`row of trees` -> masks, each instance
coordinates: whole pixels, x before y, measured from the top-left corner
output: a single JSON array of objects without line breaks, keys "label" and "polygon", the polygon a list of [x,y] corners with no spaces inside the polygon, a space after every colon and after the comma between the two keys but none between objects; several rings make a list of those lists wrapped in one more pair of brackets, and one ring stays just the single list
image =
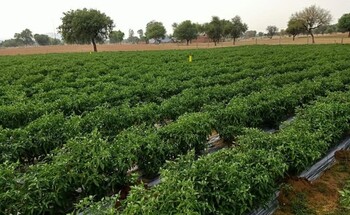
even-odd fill
[{"label": "row of trees", "polygon": [[338,31],[343,32],[349,32],[348,38],[350,35],[350,13],[343,15],[338,21],[338,25],[329,25],[332,20],[332,16],[331,16],[330,12],[315,5],[312,5],[299,12],[293,13],[288,23],[288,27],[286,30],[287,33],[293,36],[293,41],[297,35],[304,33],[311,35],[312,39],[312,43],[315,43],[314,33],[321,33]]},{"label": "row of trees", "polygon": [[0,46],[5,47],[14,47],[32,45],[36,43],[39,45],[56,45],[61,44],[61,40],[54,38],[47,36],[49,35],[41,34],[35,34],[33,35],[32,31],[28,29],[24,29],[21,33],[15,33],[14,38],[12,39],[6,40],[0,43]]},{"label": "row of trees", "polygon": [[[92,44],[95,52],[97,50],[96,43],[102,43],[108,39],[113,43],[119,43],[123,41],[125,35],[121,30],[113,31],[114,23],[112,19],[105,14],[97,10],[84,8],[84,9],[73,10],[63,13],[62,22],[58,29],[66,43],[88,44]],[[173,24],[173,37],[177,41],[186,41],[187,45],[201,34],[205,35],[216,44],[221,40],[227,38],[232,38],[234,45],[238,37],[244,36],[249,38],[257,35],[257,31],[248,31],[248,26],[243,22],[239,16],[236,16],[230,20],[221,19],[217,16],[213,16],[211,21],[203,24],[193,23],[189,20]],[[281,30],[280,34],[289,34],[294,38],[300,34],[306,34],[311,35],[313,44],[315,43],[314,36],[315,33],[333,32],[338,30],[342,32],[349,31],[350,38],[350,14],[344,14],[339,20],[337,25],[329,25],[332,19],[330,12],[315,5],[312,5],[299,12],[292,14],[286,30]],[[34,40],[40,45],[52,45],[61,43],[61,40],[50,38],[48,35],[33,34],[28,28],[23,31],[15,34],[14,39],[4,41],[0,45],[5,46],[11,46],[30,45],[34,44]],[[147,43],[152,39],[159,44],[166,34],[166,30],[162,22],[154,21],[147,23],[145,33],[141,28],[137,32],[140,37],[136,37],[132,29],[129,30],[128,42],[135,43],[142,41]],[[271,38],[278,33],[278,27],[271,25],[266,28],[267,33],[258,32],[259,37],[265,35]]]},{"label": "row of trees", "polygon": [[[110,38],[110,42],[115,43],[123,41],[125,34],[119,30],[113,31],[114,24],[110,17],[106,16],[105,14],[93,9],[87,10],[88,9],[78,10],[65,12],[62,21],[62,25],[59,26],[59,30],[62,35],[65,42],[70,43],[92,43],[95,51],[97,51],[96,42],[102,42],[106,39]],[[240,17],[236,16],[230,20],[221,19],[217,16],[213,16],[211,21],[203,24],[193,23],[189,20],[184,21],[180,23],[174,23],[172,26],[174,30],[173,37],[179,41],[186,41],[187,45],[200,34],[204,34],[216,44],[223,38],[232,38],[234,45],[237,38],[241,37],[248,29],[247,24],[243,23]],[[324,33],[328,28],[330,32],[335,26],[331,28],[330,23],[332,19],[330,12],[315,5],[312,5],[299,12],[293,13],[288,23],[288,28],[282,32],[293,36],[293,40],[298,34],[305,33],[312,36],[312,43],[315,43],[314,34],[317,30]],[[141,40],[147,43],[151,39],[158,42],[165,37],[166,30],[162,22],[152,21],[147,24],[145,34],[142,29],[137,31],[139,38],[135,37],[133,30],[129,30],[129,34],[128,41],[134,43]],[[337,26],[340,31],[349,31],[350,38],[350,14],[344,14],[339,20]],[[278,28],[272,25],[267,27],[267,36],[271,38],[278,32]],[[256,31],[249,31],[247,33],[256,35]],[[262,34],[260,31],[259,36]]]}]

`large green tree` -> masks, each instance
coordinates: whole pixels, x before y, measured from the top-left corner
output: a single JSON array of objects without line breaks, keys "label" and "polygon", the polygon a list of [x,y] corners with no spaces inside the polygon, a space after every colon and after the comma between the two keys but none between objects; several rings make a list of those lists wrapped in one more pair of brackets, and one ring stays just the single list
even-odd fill
[{"label": "large green tree", "polygon": [[287,33],[293,37],[293,41],[294,41],[296,36],[299,34],[303,33],[305,30],[305,26],[304,28],[303,22],[293,17],[288,21],[288,26],[286,30]]},{"label": "large green tree", "polygon": [[40,45],[50,45],[50,37],[48,35],[42,34],[35,34],[34,37],[35,41]]},{"label": "large green tree", "polygon": [[146,30],[145,34],[147,39],[153,39],[159,43],[161,42],[161,39],[165,38],[166,30],[162,22],[154,21],[154,20],[146,24]]},{"label": "large green tree", "polygon": [[209,23],[204,24],[205,32],[210,39],[214,42],[215,46],[216,46],[218,42],[219,42],[222,37],[224,33],[224,28],[222,20],[218,19],[220,18],[216,16],[213,16],[211,22]]},{"label": "large green tree", "polygon": [[340,31],[345,32],[349,32],[348,37],[350,37],[350,13],[346,14],[344,14],[338,21],[338,27]]},{"label": "large green tree", "polygon": [[306,32],[311,35],[312,39],[312,43],[315,43],[314,34],[313,35],[313,30],[325,25],[329,25],[332,19],[330,12],[315,5],[311,5],[313,6],[308,7],[303,10],[292,15],[292,18],[294,18],[300,21],[303,25]]},{"label": "large green tree", "polygon": [[33,36],[31,30],[27,29],[24,30],[20,33],[15,33],[14,38],[19,41],[20,41],[25,45],[33,45],[34,43]]},{"label": "large green tree", "polygon": [[197,25],[189,20],[187,20],[180,23],[181,24],[173,25],[174,29],[174,37],[179,40],[186,40],[186,44],[189,45],[189,42],[192,40],[197,38],[198,34]]},{"label": "large green tree", "polygon": [[88,44],[92,43],[95,53],[97,50],[96,43],[101,43],[108,38],[110,33],[113,29],[114,26],[113,21],[111,18],[97,10],[93,9],[89,9],[84,8],[84,9],[73,10],[63,13],[65,15],[61,18],[62,20],[62,25],[59,26],[59,30],[65,42],[69,43]]},{"label": "large green tree", "polygon": [[123,41],[125,34],[126,33],[124,33],[120,30],[116,31],[112,31],[109,36],[110,38],[110,43],[121,43]]},{"label": "large green tree", "polygon": [[248,29],[248,28],[247,24],[243,23],[240,17],[241,16],[234,16],[236,17],[232,18],[231,22],[228,22],[225,26],[225,31],[227,31],[232,39],[233,39],[233,44],[234,46],[237,38],[238,38],[245,33]]}]

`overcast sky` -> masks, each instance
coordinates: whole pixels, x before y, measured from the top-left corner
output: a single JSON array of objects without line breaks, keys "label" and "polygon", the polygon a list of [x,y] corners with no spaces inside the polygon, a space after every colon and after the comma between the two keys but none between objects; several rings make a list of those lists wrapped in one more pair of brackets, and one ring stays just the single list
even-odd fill
[{"label": "overcast sky", "polygon": [[330,11],[333,17],[332,23],[336,23],[340,16],[346,13],[350,13],[350,0],[219,0],[209,1],[203,0],[199,1],[191,0],[153,0],[149,1],[141,0],[55,0],[2,0],[1,4],[0,19],[0,40],[13,38],[15,33],[19,33],[27,27],[34,33],[44,34],[57,32],[57,28],[61,23],[61,19],[65,11],[87,8],[97,9],[111,17],[115,24],[115,30],[122,30],[128,37],[128,30],[133,29],[135,33],[139,29],[145,30],[145,27],[148,22],[154,20],[162,22],[167,30],[167,33],[172,33],[172,23],[177,22],[181,22],[188,19],[194,22],[202,23],[209,22],[212,16],[218,16],[222,19],[230,19],[237,15],[241,16],[242,20],[248,24],[249,30],[253,30],[265,32],[267,25],[274,25],[281,29],[285,29],[289,18],[291,14],[311,5],[314,4]]}]

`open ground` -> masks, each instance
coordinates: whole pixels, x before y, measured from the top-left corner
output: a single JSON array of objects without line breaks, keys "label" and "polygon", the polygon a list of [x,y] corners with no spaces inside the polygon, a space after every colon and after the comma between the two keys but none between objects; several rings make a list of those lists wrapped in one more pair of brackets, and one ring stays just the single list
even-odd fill
[{"label": "open ground", "polygon": [[[194,42],[187,46],[185,43],[148,44],[102,44],[97,46],[98,51],[134,51],[157,50],[169,50],[192,49],[211,48],[226,47],[233,46],[232,41],[221,42],[215,46],[213,42]],[[92,45],[60,45],[56,46],[34,46],[10,48],[0,48],[0,55],[14,55],[37,54],[59,53],[76,52],[89,52],[93,51]],[[311,37],[303,36],[296,37],[294,42],[291,37],[277,37],[277,36],[271,39],[265,37],[261,38],[241,39],[236,42],[235,46],[250,45],[263,45],[267,44],[272,45],[295,44],[311,44]],[[342,34],[323,35],[315,36],[316,44],[350,44],[350,39],[347,35],[347,33]]]}]

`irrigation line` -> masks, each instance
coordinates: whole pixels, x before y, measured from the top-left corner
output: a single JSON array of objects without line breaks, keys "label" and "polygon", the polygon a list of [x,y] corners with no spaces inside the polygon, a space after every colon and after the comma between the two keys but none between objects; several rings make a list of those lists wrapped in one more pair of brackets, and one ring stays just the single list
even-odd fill
[{"label": "irrigation line", "polygon": [[[301,173],[298,177],[300,178],[304,178],[311,182],[315,180],[321,176],[325,170],[329,169],[335,162],[336,161],[335,156],[335,152],[341,150],[345,150],[350,148],[350,136],[348,136],[341,142],[336,146],[331,149],[327,154],[312,166]],[[266,206],[267,207],[262,207],[247,214],[248,215],[272,215],[279,207],[278,197],[280,192],[281,191],[277,191],[270,201]]]}]

